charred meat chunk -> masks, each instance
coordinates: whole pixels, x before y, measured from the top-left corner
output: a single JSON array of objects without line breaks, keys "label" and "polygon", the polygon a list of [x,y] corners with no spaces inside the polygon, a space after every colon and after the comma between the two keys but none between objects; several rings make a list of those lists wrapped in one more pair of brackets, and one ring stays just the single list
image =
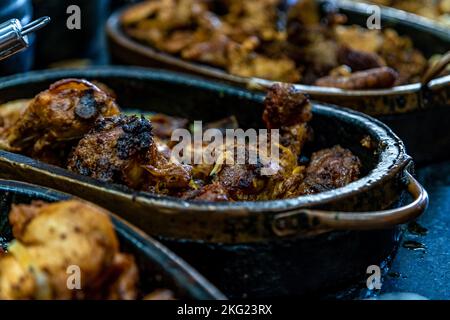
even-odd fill
[{"label": "charred meat chunk", "polygon": [[218,202],[222,202],[231,201],[227,191],[220,183],[212,183],[197,189],[190,190],[181,195],[182,199],[195,201]]},{"label": "charred meat chunk", "polygon": [[312,118],[311,107],[308,99],[306,95],[298,90],[292,85],[278,83],[272,86],[267,93],[264,104],[265,104],[265,109],[263,115],[263,120],[267,128],[269,129],[285,127],[295,124],[308,122]]},{"label": "charred meat chunk", "polygon": [[159,148],[152,135],[152,127],[150,121],[143,117],[121,115],[102,119],[97,122],[92,130],[82,139],[74,150],[67,165],[69,170],[107,182],[124,184],[131,188],[145,190],[149,189],[156,193],[170,193],[170,190],[188,186],[191,177],[190,172],[190,167],[171,162]]},{"label": "charred meat chunk", "polygon": [[302,147],[308,140],[311,134],[311,130],[307,123],[312,119],[312,109],[308,97],[303,93],[296,89],[293,85],[281,84],[274,84],[268,91],[264,103],[265,107],[262,118],[265,124],[268,129],[280,129],[280,142],[282,146],[290,148],[295,155],[300,155]]},{"label": "charred meat chunk", "polygon": [[0,133],[0,146],[5,149],[21,153],[52,164],[63,164],[66,157],[71,148],[90,130],[99,117],[119,114],[119,109],[113,98],[88,81],[75,79],[65,79],[55,83],[48,89],[38,94],[22,112],[18,120]]},{"label": "charred meat chunk", "polygon": [[312,155],[310,164],[306,168],[306,175],[304,180],[301,184],[298,191],[299,194],[311,194],[323,192],[342,187],[358,179],[361,167],[361,162],[352,152],[339,146],[334,146],[333,148],[320,150]]},{"label": "charred meat chunk", "polygon": [[343,76],[337,77],[333,76],[329,76],[321,78],[316,81],[316,85],[326,87],[331,87],[349,90],[379,89],[392,87],[398,78],[398,73],[390,67],[382,67],[353,73],[348,76]]},{"label": "charred meat chunk", "polygon": [[121,183],[133,188],[138,188],[145,182],[143,178],[145,170],[141,166],[149,162],[149,156],[148,151],[153,143],[152,134],[152,128],[150,122],[143,117],[131,116],[117,116],[100,119],[95,123],[94,128],[81,140],[74,150],[68,162],[68,169],[72,171],[104,181],[116,183]]}]

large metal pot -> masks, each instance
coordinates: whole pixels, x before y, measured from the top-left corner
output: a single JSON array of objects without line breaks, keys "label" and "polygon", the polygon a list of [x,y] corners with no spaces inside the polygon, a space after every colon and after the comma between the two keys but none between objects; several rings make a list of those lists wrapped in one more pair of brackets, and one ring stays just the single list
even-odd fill
[{"label": "large metal pot", "polygon": [[[112,214],[111,218],[115,227],[122,251],[132,254],[135,258],[139,269],[140,279],[140,288],[143,293],[149,293],[153,290],[160,288],[166,288],[172,290],[178,298],[189,299],[199,299],[208,300],[225,298],[218,290],[181,259],[162,245],[116,215]],[[27,204],[36,200],[51,202],[62,201],[71,198],[69,195],[46,188],[20,182],[0,180],[0,249],[6,242],[11,240],[11,229],[7,219],[12,204]]]},{"label": "large metal pot", "polygon": [[[319,194],[278,201],[222,203],[198,203],[132,191],[122,186],[108,184],[15,154],[0,151],[0,176],[37,183],[73,194],[110,209],[151,235],[157,236],[203,272],[230,297],[247,296],[276,296],[316,292],[327,287],[335,287],[361,276],[369,264],[379,264],[392,253],[399,236],[396,225],[406,222],[424,212],[427,202],[427,194],[408,171],[411,160],[405,152],[403,144],[391,130],[376,120],[357,112],[314,104],[312,125],[316,136],[313,150],[339,144],[352,150],[363,161],[362,178],[346,187]],[[95,79],[105,83],[117,92],[120,106],[166,113],[191,119],[209,121],[235,114],[242,127],[261,127],[262,96],[225,85],[216,84],[181,75],[136,68],[101,68],[81,71],[53,71],[27,74],[5,79],[0,83],[0,102],[33,96],[58,79],[72,77]],[[376,150],[362,147],[360,140],[370,135]],[[410,204],[398,207],[407,189],[414,198]]]},{"label": "large metal pot", "polygon": [[[420,163],[447,159],[450,155],[450,136],[447,129],[450,125],[450,75],[433,79],[425,84],[418,83],[379,90],[345,90],[296,84],[299,89],[311,95],[313,99],[351,108],[379,118],[390,126],[404,141],[408,149],[408,153],[414,157],[415,161]],[[262,90],[273,82],[255,78],[247,78],[231,75],[220,69],[184,60],[159,51],[138,42],[128,37],[122,30],[120,24],[120,17],[127,8],[122,8],[114,13],[108,20],[106,28],[109,40],[113,61],[118,63],[162,68],[199,75],[256,90]],[[392,9],[382,9],[381,14],[382,27],[392,27],[403,35],[409,36],[417,47],[428,57],[438,53],[444,53],[450,50],[450,34],[446,28],[429,22],[416,16]],[[349,1],[335,1],[336,6],[349,17],[349,23],[357,24],[365,26],[370,13],[368,5]],[[330,1],[320,1],[324,4]],[[417,131],[417,124],[421,129]]]}]

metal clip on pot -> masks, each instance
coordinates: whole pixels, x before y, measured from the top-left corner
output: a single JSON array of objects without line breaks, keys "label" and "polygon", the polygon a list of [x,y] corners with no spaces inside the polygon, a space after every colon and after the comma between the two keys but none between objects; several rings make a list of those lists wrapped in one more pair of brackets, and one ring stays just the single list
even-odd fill
[{"label": "metal clip on pot", "polygon": [[50,17],[42,17],[23,26],[18,19],[12,19],[4,23],[0,24],[0,60],[5,59],[25,49],[29,46],[28,35],[40,29],[46,25],[50,22]]},{"label": "metal clip on pot", "polygon": [[402,207],[382,211],[366,212],[341,212],[325,211],[306,209],[300,209],[276,215],[273,220],[272,229],[275,234],[280,237],[291,236],[305,233],[305,231],[324,230],[361,230],[382,229],[405,223],[421,215],[426,209],[428,205],[428,195],[426,191],[416,179],[405,169],[404,173],[407,180],[406,186],[408,191],[415,200],[411,203]]}]

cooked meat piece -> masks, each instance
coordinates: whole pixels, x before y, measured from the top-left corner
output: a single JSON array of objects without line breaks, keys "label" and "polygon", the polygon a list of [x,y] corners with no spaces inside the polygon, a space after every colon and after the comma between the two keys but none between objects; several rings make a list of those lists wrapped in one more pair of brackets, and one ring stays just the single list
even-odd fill
[{"label": "cooked meat piece", "polygon": [[345,46],[353,50],[371,53],[377,53],[380,49],[384,41],[382,32],[378,30],[372,30],[356,25],[350,26],[336,26],[334,29],[335,37],[338,44]]},{"label": "cooked meat piece", "polygon": [[385,65],[384,61],[378,55],[374,53],[355,50],[344,46],[339,49],[338,54],[338,60],[340,64],[350,67],[352,71],[358,71],[377,68],[381,67]]},{"label": "cooked meat piece", "polygon": [[295,155],[299,155],[304,144],[309,138],[311,132],[307,124],[312,118],[311,106],[307,96],[291,85],[281,84],[274,84],[269,90],[265,99],[265,109],[263,113],[263,121],[268,129],[280,129],[280,143],[285,147],[289,147]]},{"label": "cooked meat piece", "polygon": [[142,2],[138,6],[127,9],[121,18],[124,25],[131,28],[138,27],[138,29],[143,27],[150,28],[148,27],[157,28],[166,32],[173,29],[190,25],[196,22],[199,16],[207,10],[207,1],[203,0],[154,0]]},{"label": "cooked meat piece", "polygon": [[[139,272],[134,257],[128,254],[118,253],[114,257],[112,264],[108,272],[105,272],[105,280],[108,285],[106,291],[106,299],[111,300],[132,300],[137,298],[137,291],[136,287],[139,279]],[[102,299],[102,295],[97,292],[90,293],[97,298]]]},{"label": "cooked meat piece", "polygon": [[145,170],[141,167],[150,161],[148,152],[153,142],[150,122],[143,117],[131,116],[117,116],[100,119],[96,122],[94,127],[78,144],[71,155],[68,162],[68,169],[72,171],[104,181],[108,182],[124,184],[132,188],[138,188],[143,186],[146,182],[145,175]]},{"label": "cooked meat piece", "polygon": [[269,193],[263,195],[260,199],[262,200],[287,199],[302,195],[298,190],[305,178],[305,166],[297,166],[291,170],[283,170],[284,175],[280,175],[277,180],[273,179],[269,189],[268,187]]},{"label": "cooked meat piece", "polygon": [[182,58],[189,60],[196,61],[224,68],[228,65],[229,61],[228,52],[229,48],[232,44],[230,38],[222,34],[218,34],[204,41],[194,43],[184,49],[181,53]]},{"label": "cooked meat piece", "polygon": [[[125,30],[131,37],[148,43],[155,48],[177,55],[186,60],[199,62],[221,68],[231,74],[243,77],[253,77],[292,83],[299,82],[312,85],[319,79],[327,76],[341,65],[348,65],[353,72],[374,69],[386,66],[396,70],[400,76],[390,86],[417,81],[427,66],[427,61],[421,53],[414,49],[409,38],[401,37],[393,30],[372,30],[356,25],[344,25],[347,21],[347,17],[339,13],[331,6],[326,6],[322,15],[315,0],[300,0],[291,2],[282,0],[264,0],[252,1],[230,0],[211,1],[207,0],[155,0],[144,2],[126,11],[122,19]],[[447,8],[447,0],[442,0],[440,7]],[[387,85],[388,81],[383,81],[383,87]]]},{"label": "cooked meat piece", "polygon": [[23,112],[18,120],[8,128],[0,133],[0,146],[8,150],[21,153],[43,161],[59,165],[63,164],[71,147],[77,143],[92,127],[99,117],[119,114],[119,109],[113,98],[88,81],[75,79],[65,79],[52,84],[49,89],[38,94]]},{"label": "cooked meat piece", "polygon": [[151,185],[153,191],[159,193],[165,193],[172,189],[182,188],[188,186],[190,179],[190,167],[175,163],[166,158],[165,154],[154,141],[152,137],[152,127],[150,121],[143,117],[131,116],[116,116],[98,120],[91,132],[82,139],[74,150],[68,162],[68,169],[72,171],[104,181],[123,184],[135,189],[148,189]]},{"label": "cooked meat piece", "polygon": [[[70,200],[62,202],[50,204],[40,202],[34,202],[30,205],[14,205],[10,214],[10,221],[15,239],[9,247],[8,253],[0,257],[0,299],[135,299],[137,294],[138,273],[133,257],[119,252],[119,244],[112,224],[107,212],[95,206],[76,200]],[[81,288],[76,290],[68,289],[68,277],[72,274],[67,270],[74,266],[79,267]]]},{"label": "cooked meat piece", "polygon": [[305,123],[311,120],[312,116],[310,103],[306,95],[298,90],[294,86],[280,83],[278,84],[274,84],[268,91],[264,102],[265,108],[263,115],[263,120],[267,128],[270,129],[285,127],[301,123]]},{"label": "cooked meat piece", "polygon": [[230,201],[230,198],[226,189],[219,183],[212,183],[197,189],[190,190],[181,195],[181,198],[188,200],[198,201],[217,202],[221,202]]},{"label": "cooked meat piece", "polygon": [[359,159],[348,150],[338,146],[334,146],[333,148],[320,150],[312,155],[310,164],[307,166],[305,179],[299,187],[297,191],[299,195],[318,193],[342,187],[358,179],[361,167],[361,163]]},{"label": "cooked meat piece", "polygon": [[333,76],[329,76],[321,78],[316,81],[316,85],[326,87],[331,87],[349,90],[378,89],[392,87],[398,78],[398,73],[394,70],[388,67],[382,67],[353,73],[348,76],[343,76],[337,77]]},{"label": "cooked meat piece", "polygon": [[419,81],[426,69],[428,64],[426,59],[418,50],[414,49],[413,45],[410,39],[406,37],[402,37],[397,34],[397,32],[391,29],[384,30],[384,40],[380,50],[380,54],[386,62],[387,65],[397,71],[399,75],[395,85],[399,85]]},{"label": "cooked meat piece", "polygon": [[182,128],[186,128],[189,122],[188,119],[173,117],[163,114],[156,114],[149,117],[152,125],[152,131],[153,135],[163,140],[170,140],[174,130]]},{"label": "cooked meat piece", "polygon": [[288,15],[288,22],[291,23],[295,22],[299,24],[304,27],[309,27],[319,25],[321,17],[320,19],[318,4],[315,0],[298,0],[290,8],[287,13]]},{"label": "cooked meat piece", "polygon": [[276,81],[280,81],[292,83],[298,82],[301,77],[300,73],[297,69],[294,61],[287,57],[283,58],[274,59],[252,52],[248,53],[238,48],[234,50],[230,49],[230,61],[228,67],[228,71],[232,74],[243,77],[254,77]]},{"label": "cooked meat piece", "polygon": [[278,23],[280,19],[279,7],[283,1],[279,0],[264,0],[252,1],[230,0],[223,0],[228,8],[228,12],[224,17],[224,21],[230,24],[234,30],[235,37],[241,37],[256,36],[266,41],[274,40],[280,37],[278,29]]},{"label": "cooked meat piece", "polygon": [[[279,129],[281,142],[276,147],[280,149],[279,159],[272,159],[273,155],[265,153],[260,146],[246,146],[245,152],[245,164],[236,163],[237,148],[235,145],[235,164],[220,163],[212,170],[215,175],[212,181],[221,185],[233,200],[239,201],[262,200],[273,200],[288,194],[287,187],[281,186],[288,177],[297,176],[302,173],[298,170],[297,159],[305,142],[310,137],[307,123],[312,117],[311,106],[306,96],[297,90],[292,85],[280,84],[275,84],[270,89],[266,97],[263,119],[268,129]],[[251,152],[258,151],[257,164],[249,161]],[[262,168],[270,168],[274,170],[272,175],[262,175]],[[269,144],[278,142],[268,140]]]},{"label": "cooked meat piece", "polygon": [[244,201],[255,200],[257,196],[265,186],[264,181],[265,180],[261,175],[260,170],[261,166],[248,164],[237,164],[233,165],[224,165],[222,169],[217,174],[213,181],[221,185],[233,200],[240,201]]},{"label": "cooked meat piece", "polygon": [[155,193],[170,195],[176,194],[180,190],[188,187],[192,177],[192,166],[181,164],[171,159],[167,159],[157,148],[156,144],[152,144],[148,152],[148,157],[149,161],[141,167],[146,170],[148,176],[146,189],[147,189]]},{"label": "cooked meat piece", "polygon": [[0,131],[5,129],[9,127],[18,121],[22,114],[24,110],[29,106],[30,100],[26,99],[20,99],[22,100],[17,100],[6,103],[0,106]]}]

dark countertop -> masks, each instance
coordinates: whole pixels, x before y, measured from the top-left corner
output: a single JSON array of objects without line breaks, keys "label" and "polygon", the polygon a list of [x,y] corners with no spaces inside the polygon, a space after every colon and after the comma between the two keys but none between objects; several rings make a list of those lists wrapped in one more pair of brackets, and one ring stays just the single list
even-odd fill
[{"label": "dark countertop", "polygon": [[[382,293],[397,292],[412,292],[430,299],[450,299],[450,161],[438,164],[430,165],[417,170],[419,180],[429,193],[430,201],[428,209],[417,221],[419,225],[427,229],[426,234],[422,235],[409,231],[405,232],[400,248],[389,272],[383,283]],[[408,241],[416,241],[417,245],[422,244],[424,248],[408,249],[403,246]]]}]

